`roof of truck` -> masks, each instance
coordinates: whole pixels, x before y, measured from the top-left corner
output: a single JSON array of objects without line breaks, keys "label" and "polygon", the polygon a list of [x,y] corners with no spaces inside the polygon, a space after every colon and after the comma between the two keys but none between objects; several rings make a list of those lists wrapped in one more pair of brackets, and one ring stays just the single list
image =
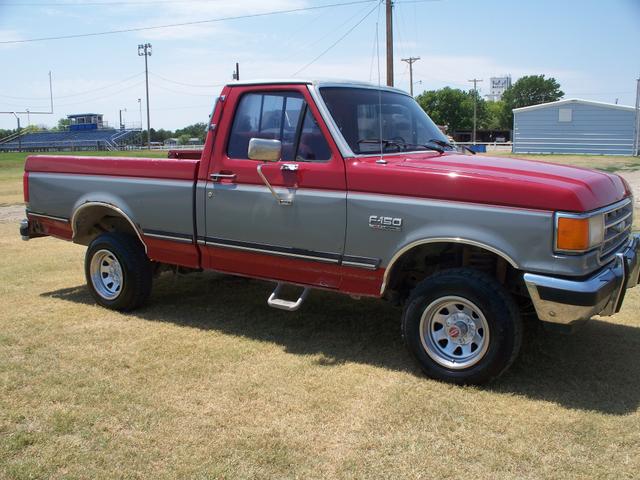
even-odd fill
[{"label": "roof of truck", "polygon": [[258,79],[242,81],[234,81],[227,84],[228,87],[239,86],[286,84],[304,84],[313,85],[321,87],[334,86],[340,86],[356,88],[379,88],[385,90],[392,91],[400,93],[407,94],[405,91],[397,88],[366,82],[353,80],[333,79],[320,79],[280,78],[278,79]]}]

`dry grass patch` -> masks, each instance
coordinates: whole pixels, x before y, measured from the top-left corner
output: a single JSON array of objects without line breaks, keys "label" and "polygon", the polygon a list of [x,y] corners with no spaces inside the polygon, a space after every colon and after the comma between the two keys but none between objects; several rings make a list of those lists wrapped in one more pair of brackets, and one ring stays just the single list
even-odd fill
[{"label": "dry grass patch", "polygon": [[379,301],[361,300],[315,291],[301,311],[293,314],[269,309],[265,303],[270,284],[211,274],[159,278],[149,306],[128,316],[96,307],[84,286],[82,267],[84,248],[50,238],[20,242],[15,223],[0,223],[1,274],[0,355],[0,478],[463,478],[634,478],[640,467],[640,396],[638,352],[640,348],[640,291],[631,291],[622,313],[606,322],[594,320],[572,337],[541,332],[528,340],[522,358],[504,378],[487,388],[460,388],[425,379],[415,368],[399,339],[399,311]]}]

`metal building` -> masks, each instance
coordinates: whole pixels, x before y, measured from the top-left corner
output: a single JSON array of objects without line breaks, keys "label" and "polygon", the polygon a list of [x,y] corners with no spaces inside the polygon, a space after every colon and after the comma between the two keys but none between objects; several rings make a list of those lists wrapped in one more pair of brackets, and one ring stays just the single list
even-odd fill
[{"label": "metal building", "polygon": [[577,99],[567,99],[559,101],[514,109],[513,153],[603,154],[614,155],[633,155],[635,112],[635,107]]}]

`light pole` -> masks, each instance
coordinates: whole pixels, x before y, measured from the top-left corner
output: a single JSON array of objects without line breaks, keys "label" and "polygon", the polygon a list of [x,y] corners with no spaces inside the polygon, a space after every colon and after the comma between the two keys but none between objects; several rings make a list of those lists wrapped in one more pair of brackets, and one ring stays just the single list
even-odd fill
[{"label": "light pole", "polygon": [[127,109],[125,108],[123,109],[119,109],[119,121],[120,129],[123,130],[125,128],[122,117],[122,111],[127,112]]},{"label": "light pole", "polygon": [[149,150],[151,147],[150,120],[149,93],[148,70],[148,57],[152,55],[152,46],[150,43],[138,44],[138,56],[144,56],[145,62],[145,70],[146,92],[146,99],[147,121],[147,146]]}]

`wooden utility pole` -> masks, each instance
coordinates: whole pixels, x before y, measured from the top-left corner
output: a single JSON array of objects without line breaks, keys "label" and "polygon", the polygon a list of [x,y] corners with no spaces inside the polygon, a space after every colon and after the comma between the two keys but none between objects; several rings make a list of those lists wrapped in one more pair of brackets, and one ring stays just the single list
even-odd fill
[{"label": "wooden utility pole", "polygon": [[386,0],[386,60],[387,86],[394,86],[394,78],[393,55],[393,14],[392,10],[393,6],[392,0]]},{"label": "wooden utility pole", "polygon": [[148,71],[148,57],[152,55],[152,45],[148,43],[144,44],[138,44],[138,56],[144,56],[145,62],[145,74],[146,96],[146,102],[147,124],[147,148],[151,149],[150,115],[149,94]]},{"label": "wooden utility pole", "polygon": [[477,90],[477,83],[483,81],[482,79],[478,79],[474,78],[474,79],[468,81],[473,83],[474,100],[473,123],[472,142],[475,146],[476,140],[476,136],[477,114],[477,97],[478,99]]},{"label": "wooden utility pole", "polygon": [[420,60],[420,57],[411,57],[404,59],[400,59],[404,62],[408,63],[409,67],[410,81],[410,94],[413,98],[413,65],[416,61]]}]

